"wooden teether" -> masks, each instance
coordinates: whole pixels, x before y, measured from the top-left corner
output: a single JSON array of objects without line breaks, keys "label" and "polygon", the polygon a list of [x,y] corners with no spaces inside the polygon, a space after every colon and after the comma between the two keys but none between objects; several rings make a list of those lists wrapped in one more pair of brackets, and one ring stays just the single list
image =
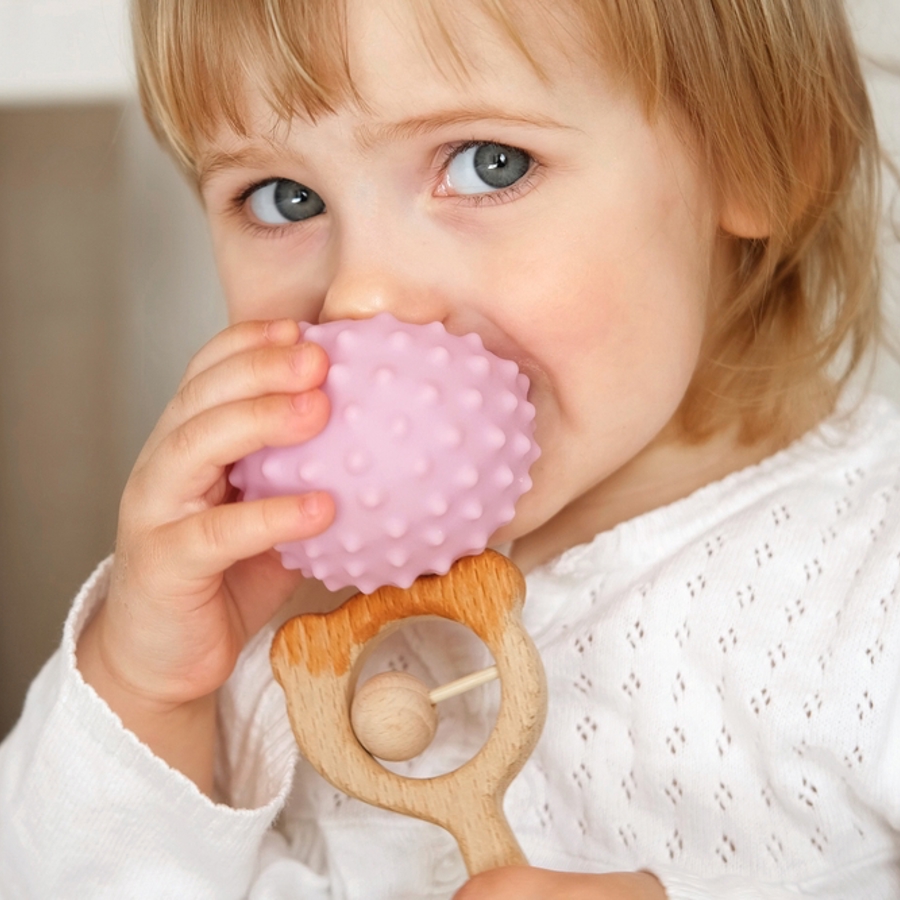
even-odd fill
[{"label": "wooden teether", "polygon": [[[503,795],[535,746],[546,716],[546,686],[539,655],[519,620],[525,591],[523,578],[514,564],[499,554],[487,550],[482,555],[460,559],[445,576],[422,576],[407,590],[386,586],[370,594],[358,594],[331,613],[299,616],[285,623],[276,635],[271,654],[274,673],[285,692],[294,736],[308,761],[335,787],[368,803],[433,822],[447,829],[457,841],[470,875],[500,866],[527,862],[502,812]],[[361,746],[350,722],[350,708],[358,674],[368,652],[410,617],[435,616],[459,622],[472,630],[492,652],[501,681],[501,704],[494,729],[479,753],[455,771],[427,779],[408,778],[388,771]]]}]

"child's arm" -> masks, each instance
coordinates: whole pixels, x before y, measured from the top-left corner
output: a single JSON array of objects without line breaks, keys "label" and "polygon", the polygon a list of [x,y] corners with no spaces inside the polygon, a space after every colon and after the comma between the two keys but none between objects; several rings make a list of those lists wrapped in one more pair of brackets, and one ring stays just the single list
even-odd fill
[{"label": "child's arm", "polygon": [[212,794],[215,732],[215,692],[227,680],[244,645],[270,618],[298,584],[299,574],[283,570],[272,546],[321,532],[331,521],[334,506],[328,496],[282,497],[250,503],[228,503],[227,466],[264,445],[277,446],[300,442],[319,432],[328,418],[328,403],[319,388],[327,371],[327,358],[318,346],[299,343],[300,329],[293,321],[243,323],[228,329],[210,342],[192,362],[174,400],[168,406],[139,457],[122,497],[116,550],[108,597],[78,642],[78,662],[85,679],[129,728],[162,759],[191,778],[203,791]]},{"label": "child's arm", "polygon": [[[161,897],[193,897],[214,900],[245,900],[255,892],[313,900],[328,900],[329,880],[290,856],[290,849],[272,825],[294,787],[298,751],[284,713],[284,698],[268,667],[268,647],[274,625],[261,630],[246,647],[227,686],[220,692],[218,769],[228,790],[228,805],[214,803],[139,741],[84,681],[75,665],[76,639],[108,592],[112,561],[103,562],[80,591],[67,618],[61,645],[31,685],[25,707],[15,728],[0,745],[0,895],[5,897],[110,900],[157,900]],[[289,888],[274,889],[289,880]]]}]

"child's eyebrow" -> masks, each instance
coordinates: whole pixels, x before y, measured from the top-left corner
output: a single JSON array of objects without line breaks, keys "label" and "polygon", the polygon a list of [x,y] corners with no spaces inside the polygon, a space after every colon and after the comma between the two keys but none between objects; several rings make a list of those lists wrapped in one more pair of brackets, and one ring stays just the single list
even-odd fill
[{"label": "child's eyebrow", "polygon": [[360,149],[368,150],[381,143],[399,139],[406,139],[429,134],[444,127],[482,123],[498,122],[503,124],[561,130],[578,130],[571,126],[565,125],[549,117],[539,114],[517,114],[493,108],[481,109],[451,109],[408,118],[400,121],[373,125],[363,123],[355,128],[355,137]]},{"label": "child's eyebrow", "polygon": [[[209,152],[204,154],[198,159],[197,170],[198,175],[197,180],[198,187],[202,191],[207,182],[216,174],[224,170],[236,168],[265,168],[271,164],[276,156],[273,150],[251,145],[233,150]],[[292,157],[296,160],[299,156],[293,152]]]},{"label": "child's eyebrow", "polygon": [[[380,144],[430,134],[442,128],[463,125],[499,123],[510,125],[546,129],[573,131],[579,130],[540,114],[517,114],[493,108],[477,109],[454,109],[434,112],[397,121],[373,124],[363,123],[354,128],[354,139],[362,152],[370,151]],[[277,156],[277,148],[251,145],[230,150],[210,152],[201,156],[198,162],[198,185],[201,191],[212,176],[223,170],[246,167],[265,168],[272,164],[273,158]],[[302,158],[295,152],[291,152],[293,161],[302,163]]]}]

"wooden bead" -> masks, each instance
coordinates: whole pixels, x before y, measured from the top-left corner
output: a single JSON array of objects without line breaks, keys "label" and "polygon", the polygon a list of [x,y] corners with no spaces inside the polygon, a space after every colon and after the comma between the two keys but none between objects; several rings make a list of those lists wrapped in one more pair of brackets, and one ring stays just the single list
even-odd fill
[{"label": "wooden bead", "polygon": [[351,706],[350,718],[353,730],[360,743],[372,756],[389,761],[405,761],[419,755],[431,744],[437,728],[437,712],[429,697],[429,689],[421,680],[404,672],[385,672],[373,677],[358,689]]}]

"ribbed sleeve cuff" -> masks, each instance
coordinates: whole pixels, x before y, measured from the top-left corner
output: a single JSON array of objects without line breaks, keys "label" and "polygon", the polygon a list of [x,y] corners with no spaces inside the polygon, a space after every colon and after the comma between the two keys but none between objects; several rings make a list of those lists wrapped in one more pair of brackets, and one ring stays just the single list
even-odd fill
[{"label": "ribbed sleeve cuff", "polygon": [[260,688],[257,708],[244,724],[235,715],[225,716],[224,726],[244,733],[226,738],[245,752],[240,768],[241,787],[229,791],[240,801],[237,808],[211,802],[191,781],[158,758],[128,730],[82,678],[75,665],[76,639],[107,591],[111,560],[101,564],[78,596],[66,624],[62,647],[44,668],[29,693],[23,717],[3,747],[0,757],[0,805],[5,810],[0,831],[0,873],[26,897],[135,898],[169,896],[223,899],[243,897],[257,868],[261,841],[289,794],[297,755],[271,682]]}]

